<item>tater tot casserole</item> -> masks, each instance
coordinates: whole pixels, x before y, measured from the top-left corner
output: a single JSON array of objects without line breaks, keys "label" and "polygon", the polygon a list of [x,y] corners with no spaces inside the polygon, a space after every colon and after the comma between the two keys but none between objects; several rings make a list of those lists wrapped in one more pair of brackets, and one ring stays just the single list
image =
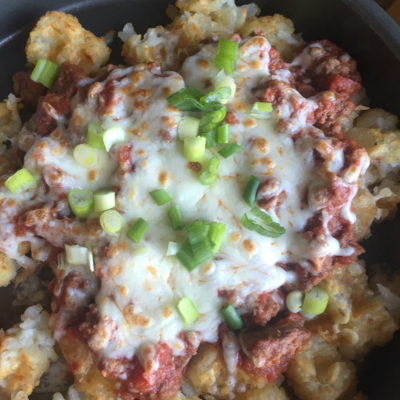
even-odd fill
[{"label": "tater tot casserole", "polygon": [[[171,24],[148,29],[144,36],[136,33],[132,24],[121,20],[121,31],[98,37],[83,27],[74,15],[52,10],[40,18],[26,42],[27,65],[13,76],[13,91],[0,105],[0,287],[13,287],[16,294],[7,307],[24,310],[18,323],[0,330],[0,399],[27,400],[32,394],[45,392],[54,400],[286,400],[360,400],[368,398],[357,387],[357,369],[370,349],[390,342],[400,322],[400,274],[380,265],[368,265],[357,257],[365,252],[361,241],[371,236],[370,225],[394,217],[400,198],[400,134],[397,117],[379,108],[371,108],[356,62],[346,50],[325,39],[305,42],[290,20],[282,15],[261,16],[256,3],[238,7],[233,0],[179,0],[166,8]],[[125,65],[108,64],[111,40],[122,41]],[[45,382],[60,382],[52,391],[45,388]]]}]

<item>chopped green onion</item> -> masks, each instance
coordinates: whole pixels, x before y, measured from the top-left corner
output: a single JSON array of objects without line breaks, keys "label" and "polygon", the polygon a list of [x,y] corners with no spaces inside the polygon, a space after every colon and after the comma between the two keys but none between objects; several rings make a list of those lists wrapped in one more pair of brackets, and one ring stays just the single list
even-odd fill
[{"label": "chopped green onion", "polygon": [[221,104],[225,104],[229,101],[228,100],[234,97],[236,90],[236,85],[234,79],[231,75],[227,75],[225,71],[221,70],[215,77],[213,81],[214,83],[214,89],[217,90],[222,87],[229,87],[231,90],[231,94],[229,98],[223,99],[218,100]]},{"label": "chopped green onion", "polygon": [[76,268],[76,266],[68,262],[66,257],[66,253],[65,252],[63,253],[59,253],[57,257],[58,263],[57,268],[61,270],[64,270]]},{"label": "chopped green onion", "polygon": [[149,228],[149,224],[142,218],[138,218],[136,221],[128,231],[126,235],[129,239],[136,243],[139,243],[148,229]]},{"label": "chopped green onion", "polygon": [[240,316],[237,312],[233,305],[230,304],[225,306],[220,310],[220,312],[227,323],[232,330],[237,330],[243,327],[243,322]]},{"label": "chopped green onion", "polygon": [[137,249],[134,252],[134,254],[143,254],[147,253],[150,249],[147,247],[141,247]]},{"label": "chopped green onion", "polygon": [[200,121],[200,119],[189,116],[184,116],[181,121],[178,128],[178,136],[179,140],[184,140],[185,138],[192,137],[196,137],[198,132]]},{"label": "chopped green onion", "polygon": [[30,76],[31,80],[41,83],[45,87],[50,89],[55,80],[59,76],[60,69],[58,65],[48,60],[44,59],[39,59],[35,67]]},{"label": "chopped green onion", "polygon": [[102,190],[94,193],[94,211],[97,212],[101,212],[112,208],[115,207],[115,192],[108,190]]},{"label": "chopped green onion", "polygon": [[253,207],[258,187],[260,185],[260,181],[255,177],[252,175],[249,180],[244,193],[243,197],[249,207]]},{"label": "chopped green onion", "polygon": [[220,249],[225,232],[227,226],[223,223],[216,222],[212,222],[210,226],[209,227],[207,234],[208,237],[215,245],[213,249],[213,253],[217,253]]},{"label": "chopped green onion", "polygon": [[201,98],[200,101],[201,103],[205,104],[217,101],[228,99],[231,95],[231,88],[228,86],[223,86],[225,87],[221,87],[214,91],[209,93],[208,95]]},{"label": "chopped green onion", "polygon": [[315,285],[310,292],[306,293],[302,307],[301,306],[301,311],[307,313],[314,315],[318,315],[322,314],[325,310],[327,306],[329,300],[329,296],[327,292],[323,289]]},{"label": "chopped green onion", "polygon": [[94,153],[92,147],[86,144],[80,144],[75,147],[75,148],[73,152],[74,157],[77,162],[83,165],[87,166],[93,164],[95,159]]},{"label": "chopped green onion", "polygon": [[217,128],[217,138],[218,144],[224,144],[229,142],[230,126],[228,123]]},{"label": "chopped green onion", "polygon": [[174,242],[169,242],[166,256],[172,256],[177,254],[181,246],[181,244]]},{"label": "chopped green onion", "polygon": [[121,229],[123,224],[123,220],[122,217],[117,211],[113,210],[107,210],[102,213],[100,217],[100,223],[104,231],[108,234],[112,236],[115,236]]},{"label": "chopped green onion", "polygon": [[189,241],[187,238],[176,254],[176,258],[181,262],[186,269],[190,272],[196,268],[199,265],[196,260]]},{"label": "chopped green onion", "polygon": [[182,317],[185,327],[189,327],[200,315],[200,314],[193,304],[189,297],[185,297],[180,300],[178,304],[178,309]]},{"label": "chopped green onion", "polygon": [[197,220],[191,225],[185,228],[188,238],[190,244],[195,258],[198,265],[199,265],[213,257],[213,249],[214,245],[212,246],[206,232],[203,222],[201,220]]},{"label": "chopped green onion", "polygon": [[201,173],[200,177],[199,178],[201,184],[204,185],[209,185],[214,182],[217,176],[219,163],[220,163],[218,157],[214,156],[210,161],[208,170]]},{"label": "chopped green onion", "polygon": [[258,224],[253,220],[249,219],[245,213],[241,218],[241,222],[244,227],[252,231],[254,231],[263,236],[267,237],[276,238],[280,236],[285,233],[285,229],[280,225],[278,223],[272,222],[272,219],[265,212],[261,211],[258,207],[254,207],[251,211],[253,215],[254,215],[262,219],[265,223],[265,227]]},{"label": "chopped green onion", "polygon": [[105,145],[104,142],[103,137],[105,130],[100,124],[96,123],[91,123],[88,125],[87,138],[88,145],[94,148],[101,149],[105,149]]},{"label": "chopped green onion", "polygon": [[217,146],[217,129],[216,131],[215,129],[208,132],[202,133],[198,136],[203,137],[207,138],[206,139],[206,148],[214,147]]},{"label": "chopped green onion", "polygon": [[257,119],[269,119],[273,110],[272,105],[271,103],[259,102],[255,102],[251,110],[251,115]]},{"label": "chopped green onion", "polygon": [[286,301],[286,305],[289,311],[293,313],[297,313],[301,311],[302,305],[302,296],[303,296],[302,292],[297,290],[292,292],[287,296]]},{"label": "chopped green onion", "polygon": [[92,191],[88,190],[73,189],[68,196],[69,203],[72,211],[76,216],[80,218],[82,217],[86,217],[92,212],[94,203],[94,196]]},{"label": "chopped green onion", "polygon": [[123,142],[126,140],[126,133],[123,129],[118,126],[114,127],[106,130],[103,135],[103,140],[106,151],[109,152],[112,146],[115,144]]},{"label": "chopped green onion", "polygon": [[23,193],[31,188],[35,187],[37,185],[37,181],[27,169],[23,168],[18,171],[6,180],[5,185],[13,194],[19,194]]},{"label": "chopped green onion", "polygon": [[88,263],[90,271],[94,272],[94,259],[93,252],[90,246],[87,245],[86,247],[88,252],[87,253],[88,259]]},{"label": "chopped green onion", "polygon": [[184,228],[185,224],[182,217],[179,206],[175,205],[174,207],[169,210],[168,214],[172,227],[174,231],[180,230]]},{"label": "chopped green onion", "polygon": [[76,245],[65,245],[66,260],[71,264],[78,265],[87,264],[88,260],[88,252],[87,248],[82,246]]},{"label": "chopped green onion", "polygon": [[235,154],[241,150],[243,149],[243,148],[235,143],[230,143],[218,152],[222,157],[227,158]]},{"label": "chopped green onion", "polygon": [[200,123],[199,126],[200,132],[207,132],[215,128],[219,122],[220,122],[226,117],[227,109],[225,106],[221,106],[223,107],[219,110],[207,113],[200,119]]},{"label": "chopped green onion", "polygon": [[200,99],[204,97],[204,93],[194,88],[187,87],[182,89],[170,96],[166,98],[167,102],[172,106],[182,111],[193,111],[198,110],[209,111],[219,110],[222,106],[218,101],[205,102],[201,102]]},{"label": "chopped green onion", "polygon": [[184,156],[188,161],[195,162],[201,161],[204,158],[205,154],[205,150],[206,138],[202,137],[198,136],[200,137],[190,138],[186,138],[184,141],[184,147],[183,152]]},{"label": "chopped green onion", "polygon": [[235,67],[237,58],[238,50],[238,42],[232,41],[225,39],[220,39],[219,44],[219,49],[217,54],[214,60],[215,67],[219,68],[225,71],[233,76],[233,71]]},{"label": "chopped green onion", "polygon": [[156,190],[149,193],[158,206],[164,205],[165,204],[171,201],[172,199],[168,193],[163,189],[159,189],[161,190]]}]

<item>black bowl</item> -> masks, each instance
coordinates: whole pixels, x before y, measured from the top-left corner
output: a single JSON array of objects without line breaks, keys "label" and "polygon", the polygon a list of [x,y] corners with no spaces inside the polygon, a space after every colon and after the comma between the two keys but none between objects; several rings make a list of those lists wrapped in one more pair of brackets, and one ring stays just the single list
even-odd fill
[{"label": "black bowl", "polygon": [[[400,27],[372,0],[248,0],[237,4],[242,4],[254,1],[262,7],[262,15],[280,13],[293,20],[298,32],[302,32],[305,40],[328,39],[348,51],[359,63],[359,67],[372,107],[381,107],[390,112],[400,115]],[[109,30],[120,30],[126,22],[132,22],[137,32],[143,33],[150,27],[167,23],[168,19],[164,12],[167,5],[174,1],[162,0],[17,0],[8,1],[2,0],[0,19],[0,94],[5,98],[12,90],[12,77],[15,72],[24,68],[26,61],[24,49],[28,35],[35,23],[46,11],[53,10],[65,11],[76,15],[83,26],[101,37]],[[360,390],[371,400],[400,400],[400,335],[398,331],[393,341],[384,347],[375,349],[367,356],[359,369]],[[362,243],[366,250],[366,263],[388,263],[396,267],[400,266],[400,254],[398,248],[400,241],[399,223],[396,219],[373,227],[373,237]],[[111,45],[113,51],[111,62],[116,63],[121,62],[121,42],[117,38]],[[44,399],[51,398],[51,395],[39,398]]]}]

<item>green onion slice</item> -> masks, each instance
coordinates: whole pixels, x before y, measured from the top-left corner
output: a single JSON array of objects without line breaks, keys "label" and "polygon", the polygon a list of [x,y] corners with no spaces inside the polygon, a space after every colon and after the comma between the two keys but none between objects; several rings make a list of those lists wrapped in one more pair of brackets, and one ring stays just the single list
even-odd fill
[{"label": "green onion slice", "polygon": [[221,104],[225,104],[229,101],[228,100],[234,97],[236,90],[236,85],[234,79],[231,75],[227,75],[225,71],[221,70],[215,77],[213,81],[214,85],[214,89],[217,90],[222,87],[228,87],[231,89],[231,93],[229,97],[230,98],[223,99],[218,100]]},{"label": "green onion slice", "polygon": [[76,216],[80,218],[82,217],[86,217],[92,212],[94,203],[94,196],[92,191],[88,190],[73,189],[68,196],[69,203],[72,211]]},{"label": "green onion slice", "polygon": [[269,215],[262,211],[258,207],[254,207],[251,211],[252,214],[260,218],[265,222],[265,226],[259,225],[255,221],[248,218],[246,214],[242,215],[241,222],[244,227],[252,231],[254,231],[263,236],[267,237],[276,238],[280,236],[285,233],[285,229],[277,223],[273,222]]},{"label": "green onion slice", "polygon": [[156,190],[149,193],[158,206],[164,205],[165,204],[171,201],[172,199],[168,193],[163,189],[159,189],[161,190]]},{"label": "green onion slice", "polygon": [[235,154],[244,148],[240,146],[235,143],[230,143],[218,152],[222,157],[227,158]]},{"label": "green onion slice", "polygon": [[120,231],[122,227],[124,222],[122,217],[117,211],[113,210],[107,210],[102,213],[100,217],[100,223],[104,231],[108,234],[112,236],[114,236]]},{"label": "green onion slice", "polygon": [[181,262],[186,269],[190,272],[196,268],[199,264],[197,262],[188,239],[187,238],[176,254],[176,258]]},{"label": "green onion slice", "polygon": [[87,248],[88,264],[90,271],[94,272],[95,271],[94,266],[94,257],[93,252],[90,246],[87,245],[86,248]]},{"label": "green onion slice", "polygon": [[244,193],[243,197],[249,207],[253,207],[255,198],[256,196],[257,190],[260,184],[260,182],[257,178],[252,175],[249,180]]},{"label": "green onion slice", "polygon": [[205,104],[217,101],[228,99],[231,95],[232,92],[230,87],[228,86],[223,86],[205,96],[203,96],[200,100],[201,103]]},{"label": "green onion slice", "polygon": [[44,59],[39,59],[35,67],[30,76],[31,80],[41,83],[45,87],[50,89],[55,80],[59,76],[60,69],[58,65],[48,60]]},{"label": "green onion slice", "polygon": [[181,244],[174,242],[169,242],[167,250],[167,256],[172,256],[177,254],[181,246]]},{"label": "green onion slice", "polygon": [[65,252],[63,253],[59,253],[57,257],[58,263],[57,268],[61,270],[74,269],[76,266],[68,262],[66,257],[66,253]]},{"label": "green onion slice", "polygon": [[203,222],[199,220],[190,225],[185,228],[188,238],[190,244],[195,258],[198,266],[199,265],[213,257],[213,249],[214,245],[211,244],[206,232]]},{"label": "green onion slice", "polygon": [[87,248],[82,246],[76,245],[65,245],[66,260],[71,264],[78,265],[86,265],[88,261],[88,252]]},{"label": "green onion slice", "polygon": [[201,98],[205,97],[203,92],[194,88],[187,87],[182,89],[170,96],[166,98],[167,102],[172,106],[182,111],[193,111],[197,110],[210,111],[214,111],[219,109],[223,106],[219,101],[203,102],[200,101]]},{"label": "green onion slice", "polygon": [[214,156],[210,161],[208,170],[201,173],[200,177],[199,178],[201,184],[204,185],[209,185],[214,182],[217,176],[219,163],[220,163],[218,157]]},{"label": "green onion slice", "polygon": [[128,231],[126,235],[130,240],[136,243],[139,243],[148,229],[149,228],[149,224],[142,218],[138,218],[136,221]]},{"label": "green onion slice", "polygon": [[115,192],[108,190],[102,190],[94,193],[94,211],[97,212],[101,212],[112,208],[115,207]]},{"label": "green onion slice", "polygon": [[217,138],[218,144],[224,144],[229,142],[230,129],[230,125],[228,123],[217,128]]},{"label": "green onion slice", "polygon": [[205,150],[206,138],[202,137],[198,136],[200,137],[190,138],[186,138],[184,141],[184,145],[183,154],[186,159],[191,162],[196,162],[200,161],[204,158],[205,154]]},{"label": "green onion slice", "polygon": [[23,168],[14,174],[6,180],[5,185],[13,194],[21,194],[37,185],[37,181],[27,169]]},{"label": "green onion slice", "polygon": [[182,217],[179,206],[175,205],[174,207],[169,210],[168,215],[172,227],[174,231],[180,230],[184,228],[185,224]]},{"label": "green onion slice", "polygon": [[199,128],[200,132],[207,132],[215,128],[219,122],[221,122],[226,116],[227,110],[228,109],[224,106],[223,105],[221,109],[216,111],[210,112],[204,115],[200,120]]},{"label": "green onion slice", "polygon": [[100,124],[96,123],[91,123],[88,125],[87,138],[88,145],[94,148],[101,149],[105,149],[105,145],[104,142],[103,137],[105,130]]},{"label": "green onion slice", "polygon": [[329,294],[323,289],[315,285],[310,292],[306,293],[302,307],[301,306],[301,311],[307,313],[314,315],[318,315],[322,314],[325,310],[327,306],[329,299]]},{"label": "green onion slice", "polygon": [[213,253],[217,253],[220,249],[225,232],[227,226],[223,223],[216,222],[212,222],[209,227],[207,234],[208,237],[215,245],[213,249]]},{"label": "green onion slice", "polygon": [[207,138],[206,139],[206,148],[214,147],[218,145],[217,140],[217,130],[215,129],[205,133],[202,133],[198,136],[203,137]]},{"label": "green onion slice", "polygon": [[178,128],[178,138],[183,141],[186,138],[192,137],[196,137],[199,129],[200,119],[189,116],[184,116],[181,121]]},{"label": "green onion slice", "polygon": [[235,67],[238,53],[238,43],[234,41],[231,41],[227,39],[220,39],[218,52],[214,60],[214,66],[225,71],[233,76],[233,71]]},{"label": "green onion slice", "polygon": [[95,157],[92,147],[86,144],[80,144],[75,147],[75,148],[73,152],[73,155],[76,161],[81,164],[87,166],[91,165],[94,163]]},{"label": "green onion slice", "polygon": [[123,142],[126,140],[126,133],[123,129],[118,126],[114,127],[106,130],[103,135],[103,140],[106,151],[109,152],[112,146],[115,144]]},{"label": "green onion slice", "polygon": [[271,103],[261,102],[255,102],[251,110],[251,115],[257,119],[269,119],[273,110],[272,105]]},{"label": "green onion slice", "polygon": [[243,322],[240,316],[237,312],[233,305],[229,304],[221,308],[220,312],[227,323],[232,330],[237,330],[243,327]]},{"label": "green onion slice", "polygon": [[297,290],[290,293],[289,294],[286,299],[286,305],[289,311],[293,313],[297,313],[301,311],[302,307],[302,296],[303,296],[302,292]]},{"label": "green onion slice", "polygon": [[185,297],[180,300],[178,304],[178,309],[182,317],[185,327],[189,327],[200,315],[200,314],[190,299],[191,298]]}]

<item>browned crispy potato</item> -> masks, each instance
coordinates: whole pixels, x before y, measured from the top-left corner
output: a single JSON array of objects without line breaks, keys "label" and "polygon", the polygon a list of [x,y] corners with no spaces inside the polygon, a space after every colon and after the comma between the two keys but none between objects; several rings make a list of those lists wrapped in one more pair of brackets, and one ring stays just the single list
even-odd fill
[{"label": "browned crispy potato", "polygon": [[76,17],[62,12],[54,11],[46,13],[38,22],[35,27],[31,32],[26,47],[26,53],[29,66],[34,66],[40,58],[45,58],[60,65],[66,61],[79,65],[84,69],[87,74],[95,74],[99,72],[100,67],[108,61],[111,51],[107,46],[104,38],[99,38],[89,31],[85,30],[81,25]]},{"label": "browned crispy potato", "polygon": [[3,286],[7,286],[13,278],[15,275],[15,270],[13,266],[12,262],[9,257],[4,254],[4,253],[0,252],[0,287]]}]

